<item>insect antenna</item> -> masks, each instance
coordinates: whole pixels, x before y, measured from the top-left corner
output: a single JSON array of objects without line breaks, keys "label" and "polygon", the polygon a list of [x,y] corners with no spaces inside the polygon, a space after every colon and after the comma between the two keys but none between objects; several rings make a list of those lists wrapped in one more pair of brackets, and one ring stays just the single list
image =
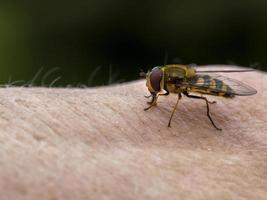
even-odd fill
[{"label": "insect antenna", "polygon": [[139,74],[140,77],[142,78],[146,78],[146,74],[141,68],[140,72],[141,71]]}]

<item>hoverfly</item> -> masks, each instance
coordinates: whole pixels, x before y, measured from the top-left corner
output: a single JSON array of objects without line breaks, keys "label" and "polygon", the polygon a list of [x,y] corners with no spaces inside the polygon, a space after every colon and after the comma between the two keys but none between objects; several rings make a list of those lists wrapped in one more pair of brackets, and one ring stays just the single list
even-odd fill
[{"label": "hoverfly", "polygon": [[[151,101],[146,103],[151,105],[143,110],[147,111],[154,106],[156,106],[157,100],[160,95],[169,95],[169,93],[174,93],[178,94],[178,98],[169,120],[168,127],[170,127],[172,118],[177,107],[178,103],[182,96],[182,94],[190,98],[201,99],[206,102],[207,112],[207,116],[214,127],[218,130],[223,130],[216,126],[210,114],[209,110],[209,104],[213,104],[217,102],[214,101],[210,101],[202,95],[210,95],[219,96],[227,98],[232,98],[237,95],[240,96],[247,96],[256,94],[257,92],[255,89],[243,83],[236,80],[232,79],[216,74],[208,74],[215,72],[242,72],[253,71],[251,70],[228,70],[222,71],[218,70],[214,71],[199,71],[189,65],[182,65],[175,64],[171,65],[167,65],[154,67],[151,71],[142,74],[146,76],[146,85],[148,89],[151,94],[144,97],[148,98],[152,97]],[[191,92],[200,94],[200,96],[190,94]]]}]

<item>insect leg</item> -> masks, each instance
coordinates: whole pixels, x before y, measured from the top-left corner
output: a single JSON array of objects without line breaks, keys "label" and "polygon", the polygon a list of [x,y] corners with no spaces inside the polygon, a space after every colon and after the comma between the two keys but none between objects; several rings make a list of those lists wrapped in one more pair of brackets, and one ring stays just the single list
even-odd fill
[{"label": "insect leg", "polygon": [[[216,104],[218,102],[214,101],[209,101],[207,98],[208,103],[211,104]],[[201,97],[203,97],[202,94]],[[190,96],[192,96],[191,94]]]},{"label": "insect leg", "polygon": [[169,95],[169,92],[165,92],[167,93],[159,94],[161,96],[165,96]]},{"label": "insect leg", "polygon": [[178,105],[179,100],[180,100],[182,96],[179,92],[178,97],[178,98],[175,106],[172,112],[171,116],[169,120],[168,127],[171,127],[171,121],[176,109]]},{"label": "insect leg", "polygon": [[167,88],[164,86],[164,90],[167,92],[163,94],[159,94],[159,95],[163,95],[166,96],[170,94]]},{"label": "insect leg", "polygon": [[[207,100],[209,104],[214,104],[218,102],[214,101],[209,101],[207,98]],[[201,95],[201,97],[202,97],[202,96]],[[205,97],[204,96],[204,98],[205,98]]]},{"label": "insect leg", "polygon": [[148,98],[152,97],[152,93],[151,95],[145,96],[143,97]]},{"label": "insect leg", "polygon": [[158,94],[160,95],[163,96],[161,95],[165,96],[169,95],[169,91],[165,91],[167,92],[163,94]]},{"label": "insect leg", "polygon": [[[149,96],[145,96],[143,97],[148,98],[152,97],[152,100],[148,102],[147,103],[147,104],[152,105],[154,101],[157,100],[157,95],[156,93],[152,92],[151,93]],[[156,98],[156,99],[155,99],[155,98]]]},{"label": "insect leg", "polygon": [[152,107],[156,105],[157,100],[158,96],[154,95],[152,95],[152,101],[147,103],[151,105],[143,110],[147,111],[148,110]]},{"label": "insect leg", "polygon": [[[151,95],[152,99],[152,100],[147,102],[147,104],[151,105],[155,102],[153,101],[157,101],[157,96]],[[156,102],[155,103],[156,105]]]},{"label": "insect leg", "polygon": [[218,102],[215,101],[208,101],[209,104],[214,104]]},{"label": "insect leg", "polygon": [[210,115],[209,110],[209,103],[215,103],[213,102],[209,102],[206,97],[201,96],[200,98],[200,96],[190,95],[186,92],[183,93],[183,94],[190,98],[202,99],[205,100],[207,108],[207,115],[209,119],[212,124],[216,129],[221,131],[223,129],[218,128],[213,121]]}]

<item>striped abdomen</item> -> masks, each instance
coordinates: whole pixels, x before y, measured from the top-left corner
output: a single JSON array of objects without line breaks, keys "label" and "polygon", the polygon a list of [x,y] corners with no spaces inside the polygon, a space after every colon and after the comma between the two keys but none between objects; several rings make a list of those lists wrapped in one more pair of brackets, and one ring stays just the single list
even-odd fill
[{"label": "striped abdomen", "polygon": [[190,90],[193,92],[197,92],[205,94],[220,96],[229,97],[233,97],[233,91],[230,86],[229,86],[222,81],[222,80],[212,77],[208,75],[196,75],[195,77],[189,80]]}]

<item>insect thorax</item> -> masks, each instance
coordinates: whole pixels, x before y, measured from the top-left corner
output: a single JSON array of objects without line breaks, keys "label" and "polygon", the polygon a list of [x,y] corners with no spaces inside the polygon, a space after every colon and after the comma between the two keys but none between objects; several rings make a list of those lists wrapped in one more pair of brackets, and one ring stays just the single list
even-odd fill
[{"label": "insect thorax", "polygon": [[164,67],[163,66],[164,73],[164,77],[169,78],[167,79],[171,79],[184,78],[185,77],[186,71],[182,68],[178,67],[174,65],[168,65]]},{"label": "insect thorax", "polygon": [[181,86],[180,85],[179,83],[185,82],[187,78],[186,77],[187,70],[186,66],[182,65],[168,65],[163,68],[164,74],[164,81],[165,87],[169,92],[176,93],[180,93],[186,90],[186,88]]}]

